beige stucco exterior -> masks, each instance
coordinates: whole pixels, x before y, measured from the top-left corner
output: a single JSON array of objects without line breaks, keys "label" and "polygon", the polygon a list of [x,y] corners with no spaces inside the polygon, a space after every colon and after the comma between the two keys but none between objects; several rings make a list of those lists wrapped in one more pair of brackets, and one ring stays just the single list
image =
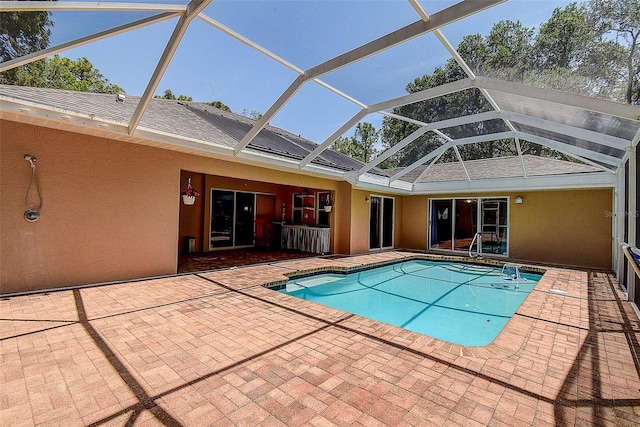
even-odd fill
[{"label": "beige stucco exterior", "polygon": [[[435,198],[452,198],[509,196],[509,220],[510,226],[509,259],[605,269],[612,269],[612,227],[613,189],[581,190],[484,193],[482,194],[453,194],[432,196]],[[428,233],[427,225],[429,196],[411,196],[404,198],[403,222],[402,247],[426,249]],[[520,195],[523,199],[523,204],[516,204],[514,199]]]},{"label": "beige stucco exterior", "polygon": [[[198,250],[208,250],[210,188],[243,190],[275,196],[275,216],[279,216],[278,207],[285,201],[289,220],[291,194],[304,188],[331,192],[334,205],[331,215],[331,253],[354,254],[369,252],[369,199],[372,194],[394,198],[394,248],[427,250],[427,196],[406,196],[353,188],[348,182],[161,149],[10,121],[0,121],[0,249],[0,294],[156,276],[176,273],[179,254],[184,250],[184,236],[196,236]],[[510,256],[515,259],[604,268],[611,268],[611,229],[612,189],[490,194],[511,197]],[[31,173],[30,165],[22,158],[26,152],[35,156],[44,201],[41,219],[33,224],[24,220],[25,196]],[[181,205],[180,189],[185,186],[187,177],[201,194],[194,206]],[[512,204],[516,194],[525,197],[522,206]]]}]

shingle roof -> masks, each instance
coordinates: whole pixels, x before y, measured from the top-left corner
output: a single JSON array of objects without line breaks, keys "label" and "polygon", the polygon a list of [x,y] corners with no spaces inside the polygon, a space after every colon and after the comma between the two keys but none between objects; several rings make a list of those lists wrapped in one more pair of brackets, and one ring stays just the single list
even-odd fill
[{"label": "shingle roof", "polygon": [[[464,166],[472,180],[523,177],[523,162],[527,176],[540,176],[583,173],[600,172],[600,169],[589,165],[533,155],[523,155],[521,163],[519,156],[511,156],[465,161]],[[414,183],[426,183],[456,181],[464,181],[468,179],[460,162],[452,162],[448,163],[439,163],[432,165],[424,176],[417,180],[427,167],[426,165],[417,168],[401,177],[401,180]],[[386,176],[392,176],[401,169],[385,169]]]},{"label": "shingle roof", "polygon": [[[241,140],[254,124],[254,120],[231,112],[224,111],[204,103],[161,99],[152,99],[140,122],[140,127],[153,131],[158,131],[168,134],[222,145],[232,148]],[[127,96],[123,103],[116,102],[116,95],[80,92],[74,91],[6,85],[0,85],[0,95],[70,113],[83,114],[99,120],[106,120],[127,125],[140,100],[138,96]],[[298,160],[307,156],[317,145],[313,142],[273,126],[266,126],[249,145],[249,148]],[[327,150],[311,162],[344,171],[350,171],[360,169],[363,164],[343,154],[331,150]]]},{"label": "shingle roof", "polygon": [[[152,99],[141,120],[140,127],[152,131],[158,131],[181,138],[188,138],[226,146],[232,149],[249,131],[256,121],[246,117],[219,109],[204,103],[159,99]],[[116,95],[5,85],[0,85],[0,95],[5,97],[45,106],[57,111],[86,115],[99,120],[106,120],[127,125],[141,97],[127,96],[123,104],[116,101]],[[464,164],[471,180],[523,177],[522,163],[528,176],[536,176],[599,172],[598,168],[583,164],[530,155],[522,155],[522,161],[516,156],[465,161]],[[250,144],[249,148],[296,160],[301,160],[317,147],[315,143],[277,127],[267,125]],[[468,180],[467,176],[460,162],[434,164],[427,173],[418,179],[427,166],[421,166],[401,177],[402,181],[417,183],[429,183]],[[328,149],[314,159],[312,163],[346,171],[359,170],[364,164],[341,153]],[[401,169],[382,170],[375,168],[369,172],[378,175],[392,176]]]}]

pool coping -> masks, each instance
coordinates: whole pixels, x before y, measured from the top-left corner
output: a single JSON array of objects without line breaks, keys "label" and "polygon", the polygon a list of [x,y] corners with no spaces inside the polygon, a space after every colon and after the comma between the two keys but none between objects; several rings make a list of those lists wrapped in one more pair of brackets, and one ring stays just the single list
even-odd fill
[{"label": "pool coping", "polygon": [[[293,272],[285,273],[286,279],[269,282],[260,285],[270,289],[278,290],[290,280],[320,274],[348,274],[360,272],[376,268],[414,260],[420,260],[441,262],[450,261],[458,262],[468,264],[488,265],[497,267],[501,267],[505,264],[515,264],[522,268],[521,271],[540,274],[544,274],[549,268],[528,264],[512,262],[506,262],[490,259],[473,259],[460,256],[450,256],[430,254],[413,254],[390,260],[377,261],[351,266],[328,266],[299,270]],[[399,253],[397,250],[392,252]]]},{"label": "pool coping", "polygon": [[[449,355],[454,358],[461,358],[484,360],[511,358],[526,345],[529,338],[535,331],[537,321],[549,323],[549,319],[533,319],[530,313],[534,311],[540,311],[529,294],[501,331],[491,343],[483,346],[466,346],[449,342],[355,314],[353,319],[360,319],[360,323],[369,325],[366,329],[379,330],[386,330],[385,335],[402,337],[399,341],[392,339],[388,341],[407,349],[427,353],[435,352],[441,356]],[[553,285],[544,285],[549,281],[553,283],[557,277],[575,272],[587,273],[583,270],[580,270],[492,259],[472,259],[463,256],[413,253],[396,250],[372,254],[367,254],[341,258],[336,261],[371,257],[380,254],[393,254],[397,256],[389,259],[358,262],[353,265],[327,265],[319,267],[303,268],[283,273],[284,279],[264,283],[258,286],[274,291],[286,284],[290,279],[328,273],[347,274],[413,260],[444,261],[500,267],[506,264],[515,264],[521,267],[523,271],[543,274],[534,291],[542,284],[542,288],[553,289]],[[561,298],[572,297],[567,294],[554,294],[539,288],[540,293],[552,297]],[[514,320],[517,316],[529,320],[528,325],[524,331],[522,323]],[[297,298],[281,293],[277,293],[284,298]],[[363,333],[371,335],[371,331],[359,330]],[[315,304],[325,307],[317,303],[306,301],[304,303]],[[270,265],[277,266],[282,263],[275,263]],[[291,262],[305,263],[297,260]],[[584,283],[586,290],[586,279]]]}]

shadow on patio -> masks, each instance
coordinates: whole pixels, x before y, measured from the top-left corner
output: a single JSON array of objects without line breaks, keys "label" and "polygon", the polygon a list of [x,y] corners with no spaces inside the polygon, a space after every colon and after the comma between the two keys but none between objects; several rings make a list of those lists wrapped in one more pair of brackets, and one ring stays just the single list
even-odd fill
[{"label": "shadow on patio", "polygon": [[[518,313],[514,318],[517,325],[531,325],[521,333],[527,337],[510,348],[492,345],[469,352],[458,346],[277,293],[256,284],[312,259],[284,263],[28,296],[2,300],[2,390],[7,392],[0,402],[0,417],[11,425],[49,423],[69,425],[351,425],[355,424],[410,425],[638,425],[640,421],[640,370],[637,319],[610,275],[591,272],[585,282],[564,278],[554,282],[586,287],[582,297],[559,297],[540,290],[535,297],[544,298],[536,316]],[[558,310],[559,298],[569,298],[578,311]],[[238,286],[237,277],[245,275],[247,283]],[[233,285],[225,282],[231,273],[236,277]]]}]

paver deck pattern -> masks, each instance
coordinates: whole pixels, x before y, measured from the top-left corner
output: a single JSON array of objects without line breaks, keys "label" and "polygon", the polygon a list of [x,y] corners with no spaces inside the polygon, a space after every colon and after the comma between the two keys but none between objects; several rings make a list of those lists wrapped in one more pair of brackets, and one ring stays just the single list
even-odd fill
[{"label": "paver deck pattern", "polygon": [[58,425],[131,426],[293,426],[458,425],[463,426],[640,425],[640,331],[639,320],[609,274],[550,268],[493,344],[481,348],[459,346],[269,290],[261,284],[282,280],[292,271],[355,266],[415,255],[396,251],[341,259],[310,258],[158,279],[13,297],[0,301],[0,349],[2,368],[0,379],[0,424],[4,426]]}]

